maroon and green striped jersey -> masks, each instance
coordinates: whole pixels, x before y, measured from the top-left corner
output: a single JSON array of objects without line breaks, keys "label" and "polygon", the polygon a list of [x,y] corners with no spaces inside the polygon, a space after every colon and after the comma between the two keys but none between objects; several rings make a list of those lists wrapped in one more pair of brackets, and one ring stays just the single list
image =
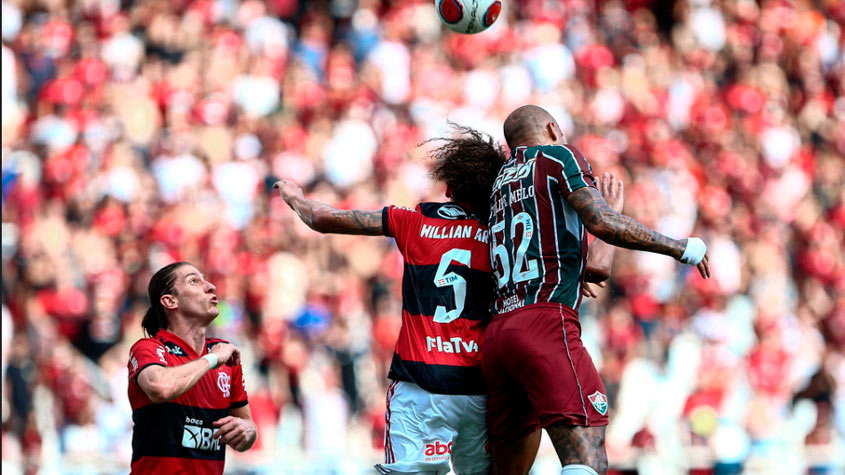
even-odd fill
[{"label": "maroon and green striped jersey", "polygon": [[592,169],[581,153],[571,145],[547,145],[515,148],[510,159],[500,170],[493,188],[490,221],[490,247],[493,269],[498,289],[494,305],[496,313],[508,312],[530,304],[548,302],[560,303],[576,310],[580,303],[588,246],[585,228],[578,215],[565,199],[570,193],[580,188],[595,185]]}]

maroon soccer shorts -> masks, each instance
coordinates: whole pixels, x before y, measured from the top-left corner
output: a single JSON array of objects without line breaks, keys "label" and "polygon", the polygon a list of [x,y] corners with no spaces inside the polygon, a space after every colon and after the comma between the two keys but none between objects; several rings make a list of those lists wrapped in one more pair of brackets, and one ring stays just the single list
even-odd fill
[{"label": "maroon soccer shorts", "polygon": [[608,424],[608,405],[605,388],[591,359],[580,339],[581,330],[576,311],[554,302],[531,305],[494,317],[486,330],[481,351],[483,373],[489,390],[487,421],[489,439],[493,443],[526,435],[541,427],[547,427],[559,421],[578,426],[603,426]]}]

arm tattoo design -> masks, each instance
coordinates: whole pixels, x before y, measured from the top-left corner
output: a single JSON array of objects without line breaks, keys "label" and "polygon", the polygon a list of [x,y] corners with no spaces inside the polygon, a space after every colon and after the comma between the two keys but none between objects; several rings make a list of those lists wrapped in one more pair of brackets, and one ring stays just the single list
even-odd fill
[{"label": "arm tattoo design", "polygon": [[289,204],[304,223],[314,230],[323,233],[332,233],[366,235],[383,235],[382,216],[384,211],[340,210],[325,204],[303,197],[298,197],[290,200]]},{"label": "arm tattoo design", "polygon": [[351,234],[378,235],[383,235],[382,217],[383,211],[339,210],[334,209],[330,214],[332,221],[328,232]]},{"label": "arm tattoo design", "polygon": [[607,243],[617,246],[635,250],[640,250],[664,254],[679,260],[683,254],[685,245],[683,241],[672,239],[648,228],[634,219],[617,212],[610,208],[597,189],[586,187],[572,192],[566,199],[576,211],[590,232]]}]

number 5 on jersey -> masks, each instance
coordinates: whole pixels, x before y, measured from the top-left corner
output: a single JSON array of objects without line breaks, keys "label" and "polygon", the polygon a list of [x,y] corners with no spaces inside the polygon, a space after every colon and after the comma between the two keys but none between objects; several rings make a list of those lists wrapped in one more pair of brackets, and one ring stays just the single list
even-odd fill
[{"label": "number 5 on jersey", "polygon": [[534,234],[534,224],[529,212],[520,212],[511,219],[510,233],[511,239],[516,236],[517,226],[522,225],[522,237],[517,248],[513,260],[513,268],[508,250],[504,243],[497,245],[496,234],[505,231],[506,222],[504,220],[496,223],[491,228],[492,248],[493,246],[492,257],[494,264],[497,257],[501,264],[501,273],[494,265],[494,272],[497,277],[498,287],[502,288],[512,279],[515,284],[538,277],[539,273],[536,259],[529,259],[525,256]]},{"label": "number 5 on jersey", "polygon": [[455,308],[447,311],[445,306],[441,305],[436,307],[433,321],[439,323],[448,323],[458,318],[463,311],[466,297],[466,290],[467,284],[465,279],[454,272],[447,272],[452,261],[456,261],[470,268],[471,258],[471,251],[462,249],[455,248],[448,251],[442,255],[441,259],[434,278],[434,283],[438,288],[442,288],[451,286],[454,292]]}]

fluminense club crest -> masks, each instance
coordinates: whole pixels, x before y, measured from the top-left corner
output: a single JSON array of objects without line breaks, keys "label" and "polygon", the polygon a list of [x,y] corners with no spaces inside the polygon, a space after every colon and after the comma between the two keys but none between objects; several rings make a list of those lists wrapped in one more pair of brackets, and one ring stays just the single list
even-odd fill
[{"label": "fluminense club crest", "polygon": [[588,396],[589,400],[595,409],[602,415],[606,415],[608,409],[608,405],[606,396],[597,390],[596,392]]}]

